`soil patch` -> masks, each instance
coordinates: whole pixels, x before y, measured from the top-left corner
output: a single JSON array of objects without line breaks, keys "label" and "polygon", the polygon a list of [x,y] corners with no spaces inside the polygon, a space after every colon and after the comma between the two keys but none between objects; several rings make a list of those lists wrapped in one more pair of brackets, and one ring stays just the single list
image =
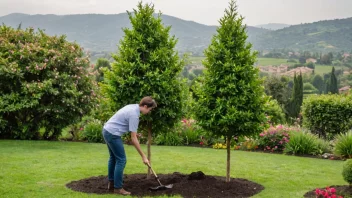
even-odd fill
[{"label": "soil patch", "polygon": [[[348,185],[337,185],[335,186],[330,186],[330,188],[335,188],[337,197],[339,196],[348,197],[352,197],[352,187],[351,187]],[[303,196],[306,198],[315,198],[316,196],[315,191],[317,190],[315,189],[313,190],[308,192]],[[319,189],[324,190],[324,189],[319,188]]]},{"label": "soil patch", "polygon": [[[163,185],[173,184],[173,188],[164,190],[153,191],[149,190],[149,187],[157,187],[158,183],[153,175],[149,181],[146,177],[146,174],[138,174],[124,175],[124,189],[131,192],[133,196],[137,197],[152,196],[159,196],[164,195],[169,196],[176,195],[180,195],[185,198],[202,197],[222,198],[227,197],[250,197],[258,193],[264,189],[264,187],[258,184],[245,179],[231,178],[230,182],[225,182],[225,177],[213,176],[206,176],[203,172],[199,171],[187,175],[176,172],[172,174],[158,174],[160,181]],[[98,176],[70,182],[66,186],[69,188],[76,191],[88,193],[103,194],[113,193],[107,190],[108,181],[107,176]]]}]

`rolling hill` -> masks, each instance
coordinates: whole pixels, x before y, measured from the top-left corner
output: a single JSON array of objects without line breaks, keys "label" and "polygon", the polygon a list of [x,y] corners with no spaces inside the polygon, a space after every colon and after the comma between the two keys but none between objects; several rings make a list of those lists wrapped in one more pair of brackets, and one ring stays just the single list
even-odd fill
[{"label": "rolling hill", "polygon": [[[22,28],[32,27],[43,29],[50,35],[57,35],[66,34],[69,41],[75,41],[85,48],[97,52],[103,51],[110,52],[116,51],[118,42],[124,36],[122,28],[127,27],[131,27],[127,13],[110,15],[94,14],[60,15],[31,15],[15,13],[0,17],[0,23],[17,28],[20,23]],[[326,52],[333,51],[339,51],[343,50],[348,51],[352,51],[352,18],[331,20],[283,27],[286,24],[269,24],[262,26],[271,29],[282,27],[284,28],[273,31],[269,29],[247,26],[248,39],[253,45],[254,49],[259,50],[284,49],[318,51]],[[171,25],[171,35],[175,35],[179,40],[177,47],[180,53],[191,52],[195,56],[202,56],[204,50],[209,44],[213,35],[216,33],[216,26],[209,26],[190,21],[183,20],[178,18],[166,15],[162,15],[162,20],[165,25]]]},{"label": "rolling hill", "polygon": [[[92,14],[70,15],[30,15],[16,13],[0,17],[0,23],[3,23],[9,26],[18,27],[20,23],[22,28],[32,27],[36,28],[45,29],[46,34],[55,35],[66,34],[69,41],[75,41],[83,46],[83,47],[92,51],[107,51],[111,52],[116,50],[118,42],[124,35],[122,28],[126,27],[129,28],[131,27],[127,13],[112,15]],[[187,21],[174,17],[166,15],[162,15],[163,23],[168,26],[171,25],[171,35],[175,35],[179,40],[177,48],[180,52],[191,52],[196,55],[201,55],[206,47],[209,45],[212,36],[216,31],[217,26],[208,26],[191,21]],[[250,38],[254,38],[258,35],[268,31],[264,29],[252,27],[248,27],[248,34]]]}]

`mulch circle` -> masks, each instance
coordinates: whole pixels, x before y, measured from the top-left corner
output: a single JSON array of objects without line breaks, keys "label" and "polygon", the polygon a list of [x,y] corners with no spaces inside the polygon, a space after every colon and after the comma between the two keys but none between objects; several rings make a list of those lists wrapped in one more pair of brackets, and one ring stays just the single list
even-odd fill
[{"label": "mulch circle", "polygon": [[[149,187],[155,187],[160,186],[153,175],[151,179],[147,179],[145,174],[138,174],[124,175],[124,189],[131,192],[133,196],[139,197],[148,196],[159,196],[164,195],[169,196],[176,195],[180,195],[185,198],[190,197],[210,197],[214,198],[235,197],[250,197],[258,193],[265,188],[261,185],[245,179],[231,178],[230,182],[225,182],[225,177],[213,176],[206,176],[203,172],[199,171],[187,175],[176,172],[172,174],[158,174],[160,181],[163,185],[173,184],[173,188],[164,190],[153,191],[149,190]],[[107,189],[108,180],[106,176],[98,176],[70,182],[66,186],[69,188],[76,191],[88,193],[103,194],[108,194],[113,193]]]},{"label": "mulch circle", "polygon": [[[330,188],[335,188],[337,197],[340,196],[347,197],[351,197],[352,195],[352,187],[351,187],[348,185],[338,185],[334,186],[330,186]],[[310,191],[305,194],[304,195],[305,198],[315,198],[316,196],[315,191],[317,190],[315,189]],[[325,190],[321,188],[320,188],[318,189]]]}]

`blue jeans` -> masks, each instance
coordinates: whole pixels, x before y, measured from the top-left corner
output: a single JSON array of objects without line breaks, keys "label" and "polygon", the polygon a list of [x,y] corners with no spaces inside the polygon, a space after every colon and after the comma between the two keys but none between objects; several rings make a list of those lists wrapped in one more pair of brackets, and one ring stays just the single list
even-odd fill
[{"label": "blue jeans", "polygon": [[114,188],[122,188],[123,184],[123,174],[126,163],[126,157],[123,142],[120,136],[114,135],[103,129],[103,135],[104,139],[107,144],[110,156],[108,163],[108,177],[109,181],[114,181]]}]

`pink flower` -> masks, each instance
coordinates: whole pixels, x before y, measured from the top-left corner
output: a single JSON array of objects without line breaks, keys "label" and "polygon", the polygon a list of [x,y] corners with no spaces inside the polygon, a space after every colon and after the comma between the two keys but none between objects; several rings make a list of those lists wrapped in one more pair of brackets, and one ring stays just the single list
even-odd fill
[{"label": "pink flower", "polygon": [[332,193],[336,193],[336,189],[335,188],[331,188],[330,191]]}]

